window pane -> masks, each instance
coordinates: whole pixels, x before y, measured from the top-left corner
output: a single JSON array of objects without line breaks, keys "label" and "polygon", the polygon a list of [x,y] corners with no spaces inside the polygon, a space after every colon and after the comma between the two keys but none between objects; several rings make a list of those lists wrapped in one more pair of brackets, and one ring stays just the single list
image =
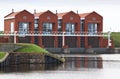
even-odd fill
[{"label": "window pane", "polygon": [[88,23],[88,32],[91,34],[97,32],[97,24],[94,24],[90,23],[89,25]]},{"label": "window pane", "polygon": [[21,22],[19,24],[19,33],[23,34],[28,33],[29,29],[29,23]]},{"label": "window pane", "polygon": [[75,24],[71,23],[67,23],[66,26],[66,32],[74,32],[75,30]]},{"label": "window pane", "polygon": [[43,23],[43,31],[48,32],[48,31],[52,31],[52,28],[53,24],[51,23]]},{"label": "window pane", "polygon": [[11,32],[14,32],[14,22],[11,22],[10,29],[11,27]]}]

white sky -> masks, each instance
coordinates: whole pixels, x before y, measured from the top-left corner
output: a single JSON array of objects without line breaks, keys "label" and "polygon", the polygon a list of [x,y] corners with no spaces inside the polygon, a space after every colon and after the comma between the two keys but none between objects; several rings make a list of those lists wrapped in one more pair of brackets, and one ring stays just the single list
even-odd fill
[{"label": "white sky", "polygon": [[58,11],[58,13],[63,12],[65,12],[73,10],[75,13],[78,9],[79,13],[83,13],[95,11],[99,13],[99,14],[103,16],[104,20],[103,21],[103,26],[104,30],[102,31],[110,31],[108,30],[120,32],[120,27],[119,29],[120,23],[119,24],[120,12],[120,0],[1,0],[0,3],[0,30],[3,30],[4,22],[4,16],[11,12],[12,8],[13,9],[16,11],[20,11],[24,9],[25,9],[33,13],[35,8],[37,11],[38,12],[49,10],[53,12]]}]

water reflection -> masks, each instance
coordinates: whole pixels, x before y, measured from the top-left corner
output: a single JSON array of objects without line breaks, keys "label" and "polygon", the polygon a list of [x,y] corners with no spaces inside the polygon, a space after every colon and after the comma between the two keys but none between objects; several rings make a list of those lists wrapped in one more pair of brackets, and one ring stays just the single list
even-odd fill
[{"label": "water reflection", "polygon": [[103,62],[101,57],[77,57],[73,58],[69,57],[70,58],[66,58],[65,57],[66,61],[63,66],[64,69],[67,70],[76,70],[82,68],[102,68],[103,66]]},{"label": "water reflection", "polygon": [[12,65],[5,67],[1,67],[0,70],[2,72],[23,72],[34,71],[38,71],[53,70],[77,70],[83,68],[102,68],[103,66],[102,58],[100,57],[68,57],[64,59],[66,60],[65,63],[61,64],[24,64],[16,65]]},{"label": "water reflection", "polygon": [[11,72],[24,72],[35,71],[39,71],[52,70],[57,70],[59,65],[60,64],[21,64],[19,65],[12,65],[4,67],[1,67],[0,70],[2,72],[8,73]]}]

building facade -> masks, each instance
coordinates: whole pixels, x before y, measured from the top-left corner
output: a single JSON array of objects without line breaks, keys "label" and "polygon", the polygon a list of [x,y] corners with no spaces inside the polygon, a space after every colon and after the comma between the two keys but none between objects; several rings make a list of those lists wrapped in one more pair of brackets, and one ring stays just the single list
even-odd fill
[{"label": "building facade", "polygon": [[[4,31],[15,32],[15,30],[18,34],[22,34],[23,35],[18,35],[16,38],[17,43],[34,43],[44,48],[104,48],[108,47],[108,39],[104,39],[104,37],[102,36],[94,36],[95,34],[99,34],[103,32],[103,17],[99,14],[93,11],[93,12],[81,14],[76,13],[72,11],[61,13],[54,13],[48,10],[48,11],[36,13],[36,10],[33,15],[32,13],[31,13],[26,10],[22,10],[24,11],[16,12],[13,11],[13,12],[4,17]],[[9,41],[7,42],[13,42],[13,37],[9,36]],[[29,36],[24,35],[29,33],[33,33],[34,35]],[[39,34],[35,36],[33,36],[36,34]],[[112,45],[111,47],[113,47],[113,42]],[[39,35],[40,33],[42,35]],[[78,35],[81,34],[81,36]],[[62,34],[60,35],[57,34]]]},{"label": "building facade", "polygon": [[[92,35],[96,33],[100,33],[103,32],[103,17],[97,13],[95,12],[91,12],[89,13],[79,14],[81,17],[81,32],[85,32]],[[102,39],[104,41],[103,37],[99,36],[101,37],[91,37],[87,36],[89,37],[81,37],[81,42],[83,42],[84,44],[81,43],[81,47],[87,47],[85,48],[90,47],[96,48],[95,47],[97,48],[102,47]]]},{"label": "building facade", "polygon": [[[34,18],[34,22],[35,26],[34,24],[35,30],[36,31],[40,31],[44,33],[47,33],[56,31],[57,33],[58,28],[57,17],[58,19],[57,15],[52,12],[48,10],[48,11],[37,13],[35,11],[34,16],[35,20]],[[36,36],[35,39],[35,43],[42,47],[51,48],[57,47],[58,46],[57,41],[57,36]]]},{"label": "building facade", "polygon": [[[58,15],[58,31],[66,32],[67,34],[71,34],[76,32],[80,32],[80,16],[72,11],[68,12],[56,14]],[[57,46],[61,48],[62,47],[77,48],[81,47],[80,46],[80,37],[76,36],[65,36],[64,39],[65,41],[63,45],[62,44],[62,37],[58,37],[58,41],[59,45],[58,43],[59,46]]]},{"label": "building facade", "polygon": [[[4,18],[4,31],[7,32],[12,32],[10,33],[17,31],[15,32],[19,32],[19,34],[25,34],[29,32],[30,31],[34,31],[34,15],[29,12],[25,10],[18,12],[14,12],[14,11],[6,16]],[[23,42],[30,43],[34,43],[34,36],[28,37],[30,36],[25,36],[21,35],[23,36],[17,36],[16,41],[18,43],[25,43]],[[9,37],[9,42],[13,42],[13,38],[11,37]]]}]

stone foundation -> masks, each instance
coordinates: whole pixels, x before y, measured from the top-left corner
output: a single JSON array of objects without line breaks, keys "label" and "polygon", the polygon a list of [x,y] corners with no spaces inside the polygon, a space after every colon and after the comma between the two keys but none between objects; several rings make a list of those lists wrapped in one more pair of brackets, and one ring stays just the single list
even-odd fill
[{"label": "stone foundation", "polygon": [[10,53],[8,57],[7,56],[6,60],[0,63],[0,66],[6,66],[13,65],[26,64],[50,64],[57,63],[61,63],[61,61],[57,59],[47,55],[40,53],[42,54],[38,53]]}]

